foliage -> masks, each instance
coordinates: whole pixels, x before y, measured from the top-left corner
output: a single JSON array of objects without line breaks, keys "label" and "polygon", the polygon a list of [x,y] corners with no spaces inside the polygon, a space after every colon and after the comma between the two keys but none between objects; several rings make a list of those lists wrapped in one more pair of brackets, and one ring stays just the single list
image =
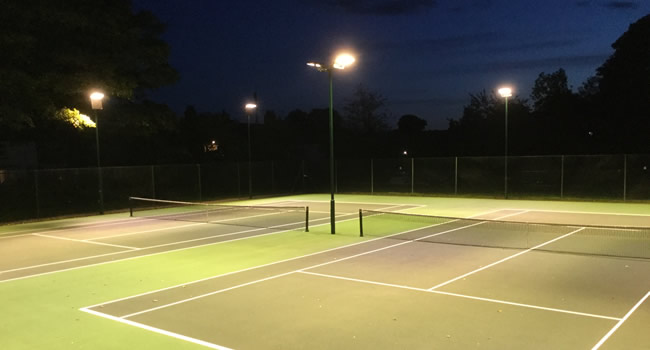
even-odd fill
[{"label": "foliage", "polygon": [[86,115],[82,114],[76,109],[62,108],[55,113],[55,119],[63,121],[72,125],[75,129],[93,128],[96,126],[95,122]]},{"label": "foliage", "polygon": [[603,130],[611,143],[618,143],[617,151],[629,152],[633,151],[650,152],[650,140],[648,136],[650,132],[650,88],[650,14],[631,24],[627,31],[611,45],[616,50],[597,71],[598,84],[601,107],[600,117],[607,121],[608,128]]},{"label": "foliage", "polygon": [[[484,90],[477,94],[470,94],[470,103],[464,108],[463,115],[458,121],[450,120],[449,131],[454,143],[451,149],[456,149],[458,155],[492,155],[503,154],[504,150],[505,116],[505,104],[503,98],[497,97],[494,92],[488,93]],[[515,96],[508,99],[508,127],[510,135],[509,148],[515,150],[512,154],[525,153],[529,150],[529,146],[519,146],[521,140],[527,138],[518,130],[526,130],[530,122],[530,110],[526,101]]]},{"label": "foliage", "polygon": [[359,84],[353,94],[353,97],[347,103],[344,108],[345,113],[344,115],[347,123],[352,129],[356,129],[363,133],[370,134],[386,130],[387,126],[386,121],[388,117],[388,112],[385,107],[387,99],[379,93],[369,90],[361,84]]},{"label": "foliage", "polygon": [[572,95],[571,89],[568,85],[568,78],[564,69],[560,69],[550,74],[540,73],[536,81],[532,90],[531,95],[535,110],[541,110],[547,108],[548,104],[553,104],[555,100],[564,98]]},{"label": "foliage", "polygon": [[87,92],[92,88],[101,88],[107,95],[130,99],[144,89],[153,88],[176,81],[177,75],[167,62],[168,45],[159,38],[165,27],[149,12],[133,13],[130,0],[72,0],[60,1],[38,0],[4,0],[0,16],[0,69],[0,127],[12,130],[37,127],[45,119],[52,118],[57,110],[65,106],[86,106],[88,102]]},{"label": "foliage", "polygon": [[406,133],[411,134],[424,131],[427,125],[427,121],[416,116],[408,114],[401,117],[398,122],[398,131]]}]

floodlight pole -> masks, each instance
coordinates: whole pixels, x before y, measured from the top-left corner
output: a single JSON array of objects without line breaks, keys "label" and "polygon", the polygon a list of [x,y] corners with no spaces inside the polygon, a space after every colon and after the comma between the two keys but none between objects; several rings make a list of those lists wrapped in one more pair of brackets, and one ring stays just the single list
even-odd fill
[{"label": "floodlight pole", "polygon": [[249,112],[247,115],[248,116],[247,131],[248,154],[248,187],[249,199],[252,199],[252,177],[251,170],[252,172],[251,157],[251,139],[250,128],[251,120],[250,122],[251,117]]},{"label": "floodlight pole", "polygon": [[328,69],[329,83],[329,123],[330,145],[330,190],[331,194],[330,209],[330,218],[331,234],[335,234],[335,204],[334,191],[335,187],[334,170],[334,133],[333,110],[333,85],[332,68]]},{"label": "floodlight pole", "polygon": [[101,101],[104,95],[96,92],[90,95],[91,105],[95,119],[96,152],[97,166],[98,185],[99,207],[99,214],[104,214],[103,181],[102,176],[100,156],[100,149],[98,127],[98,122],[99,114],[98,110],[103,108]]},{"label": "floodlight pole", "polygon": [[504,198],[507,199],[508,197],[508,98],[512,96],[512,89],[509,87],[503,87],[498,89],[498,93],[505,99],[505,121],[504,154]]},{"label": "floodlight pole", "polygon": [[251,116],[252,110],[257,108],[257,105],[254,103],[248,103],[245,107],[246,112],[247,116],[247,127],[248,161],[248,187],[249,199],[252,199],[252,174],[251,151]]},{"label": "floodlight pole", "polygon": [[505,96],[505,138],[504,161],[504,196],[507,200],[508,196],[508,96]]},{"label": "floodlight pole", "polygon": [[339,54],[332,65],[325,66],[317,62],[308,62],[307,65],[315,68],[320,72],[328,72],[329,88],[329,116],[330,158],[330,192],[331,196],[330,205],[330,222],[331,234],[335,234],[335,198],[334,194],[335,190],[335,177],[334,142],[334,128],[333,105],[333,69],[344,69],[346,65],[354,64],[355,58],[348,54]]},{"label": "floodlight pole", "polygon": [[99,113],[95,109],[94,111],[95,120],[96,152],[97,165],[98,179],[98,187],[99,203],[100,209],[99,213],[104,215],[104,208],[103,187],[103,183],[101,167],[100,156],[99,134],[98,133],[98,117]]}]

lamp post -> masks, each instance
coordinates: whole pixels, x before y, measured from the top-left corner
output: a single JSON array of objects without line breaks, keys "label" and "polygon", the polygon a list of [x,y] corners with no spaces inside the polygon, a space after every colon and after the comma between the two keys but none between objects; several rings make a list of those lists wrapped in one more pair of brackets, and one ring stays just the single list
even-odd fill
[{"label": "lamp post", "polygon": [[343,69],[347,66],[355,62],[355,58],[348,54],[339,54],[336,58],[334,62],[331,66],[324,66],[323,64],[316,62],[308,62],[307,65],[316,69],[321,72],[327,72],[329,81],[329,131],[330,145],[329,149],[330,153],[330,191],[331,195],[330,206],[330,218],[331,234],[335,234],[335,202],[334,193],[335,189],[334,166],[334,134],[333,111],[333,84],[332,73],[334,69]]},{"label": "lamp post", "polygon": [[102,104],[102,99],[104,98],[104,94],[96,91],[91,93],[90,98],[91,102],[91,106],[93,110],[95,118],[96,150],[97,167],[98,185],[99,204],[100,214],[104,214],[104,207],[103,188],[102,173],[101,169],[100,152],[99,140],[98,127],[98,110],[103,109]]},{"label": "lamp post", "polygon": [[512,89],[508,87],[503,87],[498,89],[498,93],[505,99],[505,137],[504,160],[504,196],[507,200],[508,196],[508,98],[512,96]]},{"label": "lamp post", "polygon": [[251,116],[252,111],[256,109],[257,105],[253,103],[246,103],[245,108],[247,115],[247,133],[248,155],[248,187],[249,199],[252,199],[252,176],[251,155],[251,136],[250,132]]}]

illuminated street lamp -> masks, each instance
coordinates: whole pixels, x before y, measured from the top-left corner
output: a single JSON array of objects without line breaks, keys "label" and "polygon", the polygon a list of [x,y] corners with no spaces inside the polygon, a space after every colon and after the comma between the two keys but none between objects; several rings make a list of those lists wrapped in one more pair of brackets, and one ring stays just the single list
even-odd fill
[{"label": "illuminated street lamp", "polygon": [[512,89],[508,87],[503,87],[498,89],[499,95],[505,99],[505,138],[504,161],[504,196],[507,200],[508,196],[508,98],[512,96]]},{"label": "illuminated street lamp", "polygon": [[348,54],[339,54],[332,65],[326,66],[317,62],[308,62],[307,65],[316,69],[321,72],[327,72],[329,80],[329,120],[330,142],[330,190],[331,194],[330,209],[330,218],[331,234],[335,234],[335,206],[334,191],[335,187],[334,172],[334,136],[333,128],[334,130],[333,119],[333,92],[332,73],[334,69],[339,69],[341,70],[355,62],[355,58]]},{"label": "illuminated street lamp", "polygon": [[93,110],[95,118],[96,150],[97,167],[98,185],[99,202],[100,210],[100,214],[104,214],[104,207],[103,188],[102,173],[101,169],[100,152],[99,140],[98,127],[98,117],[99,115],[98,110],[103,109],[102,102],[104,95],[103,93],[95,91],[90,94],[91,106]]},{"label": "illuminated street lamp", "polygon": [[257,108],[257,105],[253,103],[247,103],[245,106],[248,121],[247,126],[248,159],[248,185],[249,199],[252,199],[252,176],[251,155],[251,136],[250,131],[251,115],[253,111]]}]

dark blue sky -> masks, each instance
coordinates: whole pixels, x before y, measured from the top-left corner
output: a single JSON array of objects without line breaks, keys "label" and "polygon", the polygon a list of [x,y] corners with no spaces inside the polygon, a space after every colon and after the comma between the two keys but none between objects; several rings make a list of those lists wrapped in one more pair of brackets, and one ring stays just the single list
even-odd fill
[{"label": "dark blue sky", "polygon": [[307,110],[328,106],[327,76],[305,66],[308,60],[329,61],[339,50],[346,49],[358,56],[356,65],[334,76],[335,108],[340,111],[355,87],[360,84],[387,97],[393,124],[403,114],[414,114],[428,121],[430,129],[445,129],[449,118],[459,119],[470,94],[493,89],[502,84],[512,84],[517,95],[527,99],[534,81],[541,71],[549,73],[561,68],[566,70],[572,86],[577,89],[613,51],[610,46],[632,23],[650,12],[650,1],[556,0],[314,0],[232,1],[210,0],[134,0],[135,9],[149,9],[168,25],[164,38],[172,48],[170,62],[179,71],[181,78],[175,85],[161,89],[152,94],[154,100],[166,103],[179,113],[188,105],[193,105],[201,112],[227,111],[235,118],[244,116],[243,104],[257,91],[261,115],[269,109],[282,116],[297,108]]}]

